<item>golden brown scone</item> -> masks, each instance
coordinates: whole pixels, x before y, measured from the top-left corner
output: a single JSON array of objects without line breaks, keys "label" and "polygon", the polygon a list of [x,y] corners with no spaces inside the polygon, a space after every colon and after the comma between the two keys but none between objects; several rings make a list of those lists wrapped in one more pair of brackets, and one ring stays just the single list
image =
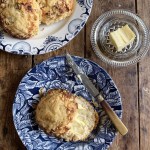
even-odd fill
[{"label": "golden brown scone", "polygon": [[74,141],[85,140],[89,135],[93,129],[97,126],[99,119],[98,113],[94,110],[93,106],[83,98],[72,94],[65,90],[57,89],[52,89],[54,90],[49,90],[47,94],[41,98],[41,99],[37,106],[36,111],[36,120],[39,125],[46,133],[51,134],[64,139],[67,141]]},{"label": "golden brown scone", "polygon": [[29,38],[37,34],[39,29],[40,19],[40,13],[41,11],[39,5],[36,1],[37,0],[9,0],[1,2],[0,6],[1,10],[0,8],[1,13],[0,14],[0,18],[1,24],[5,31],[15,37],[25,39]]},{"label": "golden brown scone", "polygon": [[61,20],[64,19],[72,14],[75,2],[75,0],[37,0],[39,4],[42,11],[42,23],[44,23],[48,25]]},{"label": "golden brown scone", "polygon": [[0,0],[0,14],[6,6],[8,2],[9,1],[4,1]]}]

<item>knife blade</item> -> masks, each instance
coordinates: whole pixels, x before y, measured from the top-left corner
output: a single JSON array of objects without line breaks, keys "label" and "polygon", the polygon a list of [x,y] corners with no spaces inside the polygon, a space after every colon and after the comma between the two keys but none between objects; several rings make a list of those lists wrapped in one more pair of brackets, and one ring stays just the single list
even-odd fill
[{"label": "knife blade", "polygon": [[73,70],[77,76],[78,78],[83,84],[94,98],[100,103],[102,107],[109,117],[115,126],[118,131],[121,133],[119,134],[125,135],[128,131],[128,129],[126,127],[116,114],[112,109],[108,103],[104,100],[104,98],[96,88],[89,78],[82,70],[74,61],[70,54],[68,53],[66,53],[66,58],[69,65]]},{"label": "knife blade", "polygon": [[89,78],[78,66],[73,60],[71,56],[69,56],[71,55],[67,53],[66,56],[68,63],[71,67],[77,76],[80,81],[82,82],[92,95],[93,97],[97,97],[99,94],[99,92],[93,84]]}]

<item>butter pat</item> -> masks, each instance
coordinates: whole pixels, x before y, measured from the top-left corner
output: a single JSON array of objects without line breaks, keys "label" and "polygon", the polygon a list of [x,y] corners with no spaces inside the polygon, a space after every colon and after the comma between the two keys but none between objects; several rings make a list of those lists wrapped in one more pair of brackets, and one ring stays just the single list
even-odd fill
[{"label": "butter pat", "polygon": [[122,28],[118,28],[116,31],[110,32],[110,33],[109,37],[112,44],[117,50],[118,51],[122,51],[122,49],[126,47],[126,46],[130,44],[134,41],[136,36],[133,31],[132,31],[128,25],[123,26]]}]

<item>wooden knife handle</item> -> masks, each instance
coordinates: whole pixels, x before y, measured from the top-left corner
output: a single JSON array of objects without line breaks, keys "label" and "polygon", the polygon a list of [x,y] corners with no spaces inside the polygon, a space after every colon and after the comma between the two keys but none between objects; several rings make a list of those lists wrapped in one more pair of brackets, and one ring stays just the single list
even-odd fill
[{"label": "wooden knife handle", "polygon": [[126,127],[116,114],[112,109],[108,103],[100,96],[97,97],[100,102],[100,103],[102,107],[109,117],[113,123],[114,125],[121,135],[125,135],[128,131],[128,129]]}]

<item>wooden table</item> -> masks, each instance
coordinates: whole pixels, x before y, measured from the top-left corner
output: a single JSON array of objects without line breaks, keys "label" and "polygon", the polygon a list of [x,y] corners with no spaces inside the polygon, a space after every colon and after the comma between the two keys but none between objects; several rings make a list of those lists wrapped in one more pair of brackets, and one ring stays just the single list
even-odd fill
[{"label": "wooden table", "polygon": [[21,79],[30,68],[48,58],[58,55],[63,55],[67,49],[71,54],[88,58],[96,62],[109,72],[119,89],[122,97],[123,105],[123,121],[129,129],[129,133],[123,137],[119,135],[117,137],[113,143],[110,149],[113,150],[150,150],[150,51],[147,55],[141,62],[136,65],[124,68],[113,68],[100,61],[94,53],[91,46],[90,40],[90,36],[91,28],[94,22],[103,12],[116,8],[121,8],[130,10],[137,13],[146,23],[149,28],[150,26],[150,0],[94,0],[94,6],[90,17],[84,29],[79,33],[77,37],[73,39],[70,43],[63,48],[53,52],[44,55],[36,56],[23,56],[15,55],[0,51],[0,150],[24,150],[26,149],[21,142],[18,136],[13,124],[12,111],[12,106],[14,98],[15,93],[18,85]]}]

